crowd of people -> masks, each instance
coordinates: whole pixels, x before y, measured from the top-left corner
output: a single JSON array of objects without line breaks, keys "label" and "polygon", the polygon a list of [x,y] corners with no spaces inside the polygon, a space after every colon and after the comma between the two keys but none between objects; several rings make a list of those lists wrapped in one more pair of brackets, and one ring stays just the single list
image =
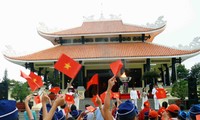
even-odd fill
[{"label": "crowd of people", "polygon": [[[200,120],[200,104],[196,104],[192,105],[190,109],[186,112],[183,105],[178,106],[175,104],[168,104],[165,100],[162,104],[162,106],[155,106],[155,108],[151,108],[150,103],[148,100],[146,93],[146,89],[144,88],[141,95],[142,97],[143,105],[138,107],[137,102],[136,97],[131,97],[131,99],[122,102],[118,97],[114,102],[110,99],[111,97],[112,89],[116,82],[115,76],[114,76],[108,80],[108,84],[104,100],[104,102],[97,94],[95,102],[98,105],[94,107],[92,106],[94,105],[86,104],[84,110],[80,110],[78,104],[68,104],[66,101],[65,96],[56,94],[54,94],[54,97],[49,97],[48,93],[44,92],[41,96],[41,100],[42,106],[39,112],[39,120],[188,120]],[[16,107],[16,101],[10,100],[0,100],[0,120],[18,120],[18,111]],[[37,120],[37,116],[36,111],[32,110],[31,106],[29,105],[30,99],[31,101],[33,94],[26,96],[25,102],[25,106],[24,119],[27,120]],[[136,93],[134,87],[130,93],[130,94],[135,96]],[[151,93],[155,95],[155,91],[153,89]],[[142,109],[139,111],[139,107]]]}]

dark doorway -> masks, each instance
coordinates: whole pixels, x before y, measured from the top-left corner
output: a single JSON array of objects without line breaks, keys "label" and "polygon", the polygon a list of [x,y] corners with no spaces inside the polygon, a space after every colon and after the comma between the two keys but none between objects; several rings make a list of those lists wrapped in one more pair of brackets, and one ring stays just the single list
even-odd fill
[{"label": "dark doorway", "polygon": [[[108,82],[108,81],[113,75],[111,71],[112,70],[106,69],[102,69],[104,70],[87,70],[87,74],[86,83],[85,83],[87,87],[87,82],[90,80],[93,75],[97,73],[99,76],[99,82],[98,89],[99,89],[97,92],[97,86],[95,85],[90,86],[90,87],[85,93],[85,97],[91,97],[96,94],[100,94],[99,95],[107,90]],[[113,92],[117,92],[119,88],[120,84],[120,82],[117,78],[117,83],[114,85],[112,90]]]},{"label": "dark doorway", "polygon": [[134,87],[132,86],[137,87],[142,87],[142,79],[141,81],[142,73],[142,69],[140,68],[133,68],[135,69],[130,69],[126,70],[126,75],[132,77],[130,82],[129,83],[129,87]]}]

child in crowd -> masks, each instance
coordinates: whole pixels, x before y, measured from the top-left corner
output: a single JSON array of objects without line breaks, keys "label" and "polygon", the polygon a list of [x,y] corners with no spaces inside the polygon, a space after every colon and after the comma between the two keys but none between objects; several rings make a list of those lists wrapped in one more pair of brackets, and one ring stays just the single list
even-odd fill
[{"label": "child in crowd", "polygon": [[31,93],[30,95],[28,95],[25,99],[25,107],[24,116],[25,120],[37,120],[36,113],[34,110],[30,110],[32,109],[32,104],[31,106],[29,102],[33,96],[32,95]]}]

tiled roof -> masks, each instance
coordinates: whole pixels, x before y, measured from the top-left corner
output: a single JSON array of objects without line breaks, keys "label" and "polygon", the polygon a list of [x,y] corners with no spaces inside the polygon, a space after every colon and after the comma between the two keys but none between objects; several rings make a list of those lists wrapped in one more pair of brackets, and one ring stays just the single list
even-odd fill
[{"label": "tiled roof", "polygon": [[83,22],[82,26],[74,28],[61,31],[52,33],[46,33],[44,34],[55,35],[64,35],[64,36],[82,35],[103,34],[108,34],[119,33],[117,34],[124,33],[143,32],[148,32],[154,30],[156,30],[155,29],[143,27],[141,26],[132,25],[124,24],[123,23],[121,20],[113,20],[111,21],[99,21]]},{"label": "tiled roof", "polygon": [[100,59],[115,58],[126,58],[130,57],[134,58],[145,57],[153,57],[178,56],[187,54],[191,54],[200,51],[198,50],[179,50],[150,43],[144,42],[133,42],[131,43],[120,43],[100,44],[87,44],[71,45],[67,45],[57,46],[44,50],[28,55],[17,57],[13,57],[5,56],[8,58],[14,60],[32,61],[49,60],[57,60],[60,56],[63,53],[69,56],[74,59],[83,59],[81,60],[88,59],[95,59],[102,58]]}]

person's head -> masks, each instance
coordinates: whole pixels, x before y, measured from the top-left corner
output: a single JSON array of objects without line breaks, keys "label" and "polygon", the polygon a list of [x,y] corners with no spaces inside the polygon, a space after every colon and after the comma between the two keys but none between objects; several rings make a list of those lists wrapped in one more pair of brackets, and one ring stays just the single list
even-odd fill
[{"label": "person's head", "polygon": [[82,111],[78,110],[74,110],[69,113],[73,116],[71,117],[74,117],[76,120],[78,118]]},{"label": "person's head", "polygon": [[173,118],[177,118],[178,116],[178,112],[179,114],[180,109],[176,104],[172,104],[168,106],[166,110],[167,111],[169,116]]},{"label": "person's head", "polygon": [[85,109],[90,106],[89,104],[85,104]]},{"label": "person's head", "polygon": [[158,113],[154,110],[152,110],[150,111],[148,116],[150,120],[157,120],[158,118]]},{"label": "person's head", "polygon": [[189,115],[192,120],[196,120],[196,115],[200,115],[200,104],[196,104],[192,106],[189,110]]},{"label": "person's head", "polygon": [[159,118],[161,118],[163,113],[166,111],[166,108],[162,107],[158,110],[158,114]]},{"label": "person's head", "polygon": [[70,108],[70,111],[77,110],[77,108],[73,103]]},{"label": "person's head", "polygon": [[167,108],[168,107],[168,103],[165,101],[162,102],[162,107]]},{"label": "person's head", "polygon": [[150,102],[148,100],[144,102],[144,106],[145,108],[149,108],[150,106]]},{"label": "person's head", "polygon": [[135,90],[135,87],[133,85],[132,90]]},{"label": "person's head", "polygon": [[16,107],[16,101],[12,100],[0,100],[0,120],[18,120],[18,109]]},{"label": "person's head", "polygon": [[153,85],[155,86],[153,87],[158,88],[158,85],[156,84]]},{"label": "person's head", "polygon": [[118,115],[118,119],[121,120],[134,120],[138,113],[137,107],[134,105],[136,104],[134,104],[129,100],[125,101],[125,102],[120,104],[118,107],[117,113]]}]

